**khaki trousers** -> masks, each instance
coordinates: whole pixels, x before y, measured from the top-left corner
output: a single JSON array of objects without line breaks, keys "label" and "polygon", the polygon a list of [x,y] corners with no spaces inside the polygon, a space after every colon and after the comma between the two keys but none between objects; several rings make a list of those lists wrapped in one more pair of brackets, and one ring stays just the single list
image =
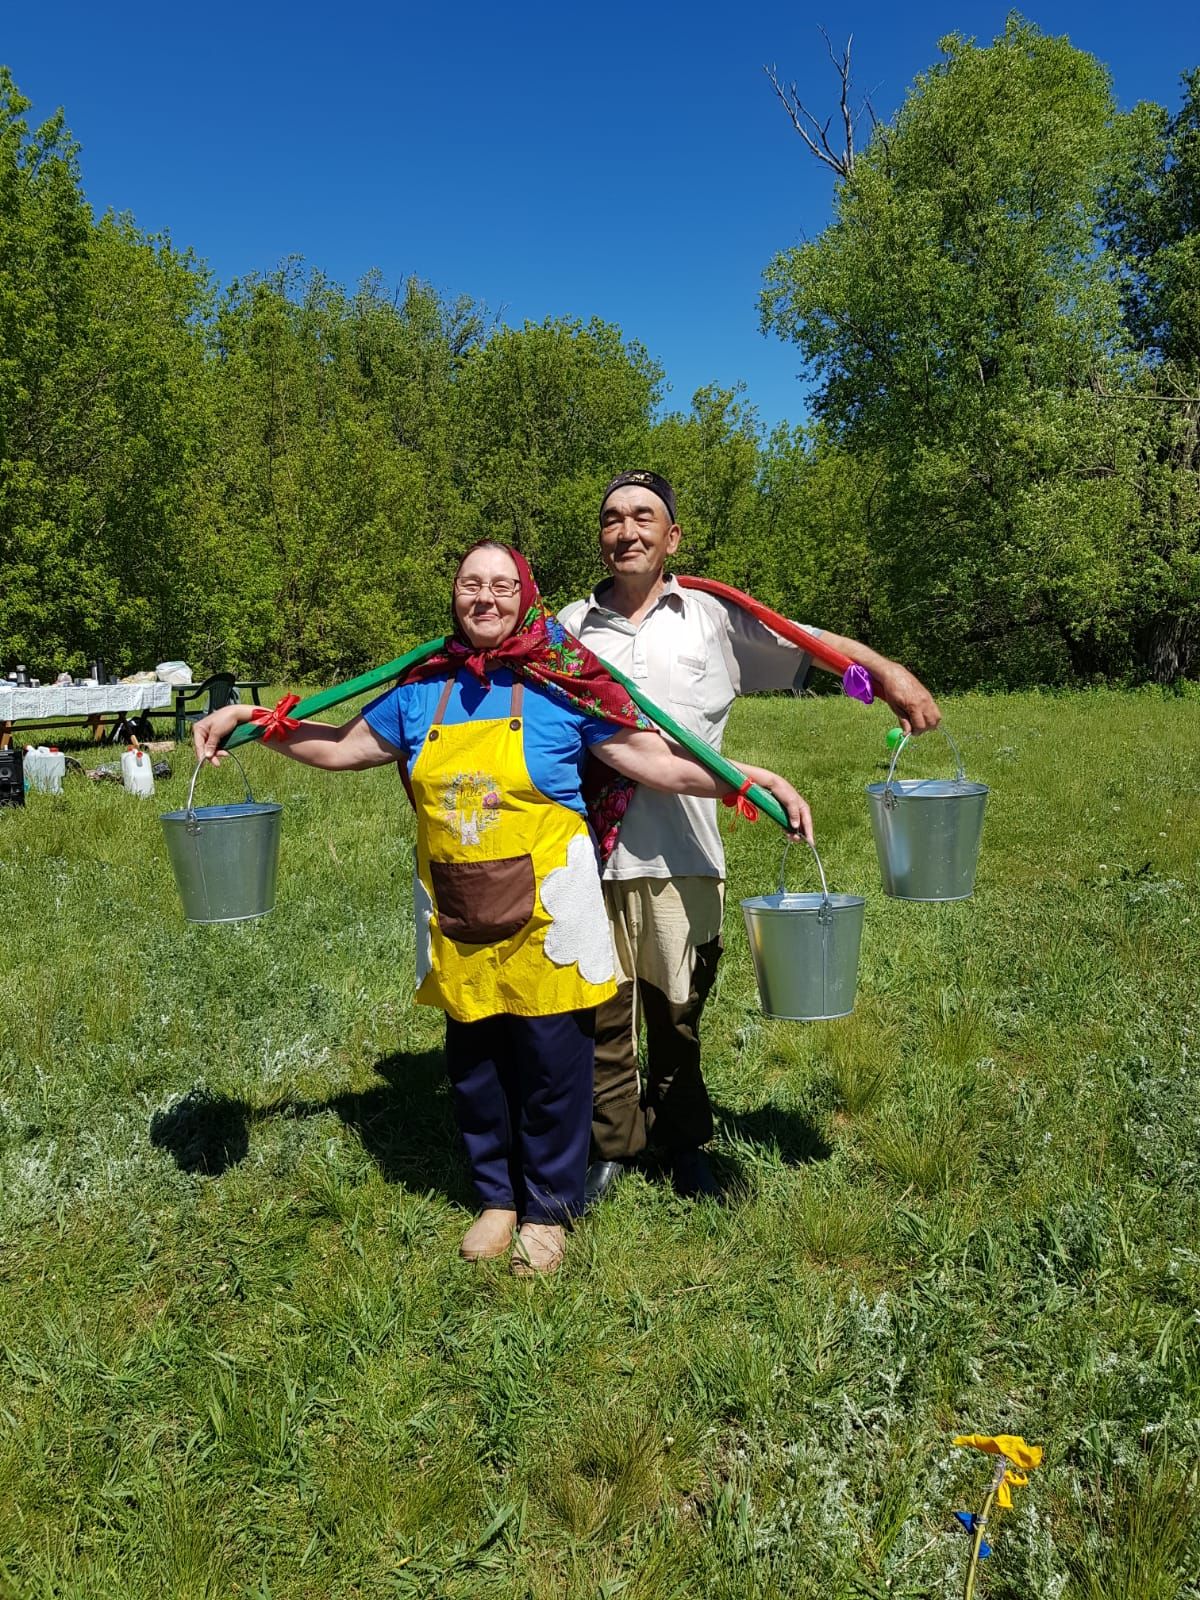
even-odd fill
[{"label": "khaki trousers", "polygon": [[[703,1144],[713,1136],[712,1110],[700,1066],[699,1022],[715,978],[720,954],[724,884],[714,877],[606,881],[603,885],[617,960],[618,994],[597,1008],[592,1159],[631,1159],[651,1141],[666,1153]],[[646,1070],[644,1084],[639,1074],[638,1043],[641,1022],[646,1028]]]}]

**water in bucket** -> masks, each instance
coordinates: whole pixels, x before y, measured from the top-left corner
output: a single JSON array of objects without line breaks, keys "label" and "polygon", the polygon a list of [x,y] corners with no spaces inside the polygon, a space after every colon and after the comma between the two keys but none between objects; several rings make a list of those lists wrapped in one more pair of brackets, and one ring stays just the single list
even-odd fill
[{"label": "water in bucket", "polygon": [[891,897],[920,901],[948,901],[968,898],[973,892],[988,786],[967,780],[960,753],[949,734],[943,730],[957,765],[953,779],[896,779],[894,775],[899,757],[911,736],[903,736],[893,752],[886,782],[866,786],[884,893]]},{"label": "water in bucket", "polygon": [[821,892],[788,892],[784,886],[788,844],[781,863],[778,893],[741,901],[763,1013],[786,1020],[826,1020],[848,1015],[854,1006],[865,899],[854,895],[829,893],[822,864],[814,845],[810,845],[821,879]]},{"label": "water in bucket", "polygon": [[281,811],[281,804],[254,801],[242,764],[232,757],[242,774],[247,800],[243,803],[193,808],[196,780],[204,763],[198,764],[192,778],[185,810],[166,813],[160,818],[186,921],[205,923],[230,922],[263,916],[274,908]]}]

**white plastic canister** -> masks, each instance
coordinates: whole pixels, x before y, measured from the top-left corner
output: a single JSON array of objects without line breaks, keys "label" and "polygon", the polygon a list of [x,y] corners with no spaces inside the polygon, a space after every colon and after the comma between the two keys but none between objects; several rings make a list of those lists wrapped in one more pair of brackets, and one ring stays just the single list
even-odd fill
[{"label": "white plastic canister", "polygon": [[55,747],[41,747],[25,749],[23,766],[26,789],[56,794],[61,793],[66,764],[64,755]]},{"label": "white plastic canister", "polygon": [[151,763],[145,752],[140,749],[130,749],[122,757],[122,775],[125,787],[130,793],[142,796],[148,796],[154,794],[155,786]]}]

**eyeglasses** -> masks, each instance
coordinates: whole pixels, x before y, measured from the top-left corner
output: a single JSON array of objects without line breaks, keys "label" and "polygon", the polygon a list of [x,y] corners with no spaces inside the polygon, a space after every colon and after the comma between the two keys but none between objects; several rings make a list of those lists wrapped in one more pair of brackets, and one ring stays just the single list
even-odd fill
[{"label": "eyeglasses", "polygon": [[495,599],[506,599],[516,595],[520,586],[517,580],[499,578],[487,583],[474,576],[463,578],[455,578],[454,589],[461,595],[473,598],[478,596],[484,589],[488,589]]}]

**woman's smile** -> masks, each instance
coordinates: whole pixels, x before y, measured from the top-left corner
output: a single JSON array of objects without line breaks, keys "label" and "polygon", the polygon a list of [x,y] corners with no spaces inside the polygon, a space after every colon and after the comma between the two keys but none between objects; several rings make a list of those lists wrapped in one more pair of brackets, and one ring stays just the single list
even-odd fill
[{"label": "woman's smile", "polygon": [[[470,551],[455,577],[454,606],[456,620],[468,643],[477,648],[495,647],[515,631],[520,617],[520,578],[515,564],[504,550],[484,547]],[[494,582],[500,585],[500,594],[491,587]]]}]

